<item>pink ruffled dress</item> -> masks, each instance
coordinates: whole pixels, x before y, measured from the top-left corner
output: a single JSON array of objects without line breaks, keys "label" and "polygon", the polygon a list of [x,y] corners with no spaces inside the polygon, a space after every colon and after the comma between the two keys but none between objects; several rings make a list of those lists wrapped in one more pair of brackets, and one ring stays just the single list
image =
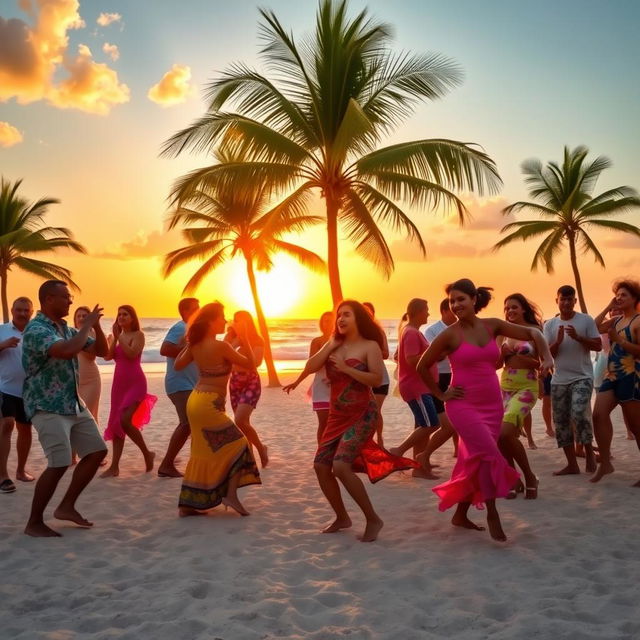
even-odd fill
[{"label": "pink ruffled dress", "polygon": [[104,440],[110,440],[117,438],[126,438],[121,422],[121,417],[124,410],[136,404],[138,406],[132,417],[132,423],[136,428],[141,429],[150,421],[152,408],[157,401],[157,397],[147,393],[147,381],[141,366],[141,354],[132,359],[127,357],[118,343],[114,350],[115,368],[111,392],[111,405],[108,423],[104,433]]},{"label": "pink ruffled dress", "polygon": [[510,466],[502,455],[497,444],[501,429],[503,414],[502,395],[495,367],[500,354],[495,341],[492,336],[488,343],[481,347],[464,341],[449,357],[452,370],[452,386],[464,387],[464,397],[447,401],[445,405],[446,413],[459,437],[458,457],[450,480],[432,489],[440,498],[439,509],[443,511],[461,502],[469,502],[482,509],[485,500],[505,497],[519,479],[519,473]]}]

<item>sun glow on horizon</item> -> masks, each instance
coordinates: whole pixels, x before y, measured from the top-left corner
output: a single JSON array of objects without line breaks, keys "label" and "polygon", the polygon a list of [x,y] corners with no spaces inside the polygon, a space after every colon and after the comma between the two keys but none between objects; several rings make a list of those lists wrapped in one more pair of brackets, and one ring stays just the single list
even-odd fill
[{"label": "sun glow on horizon", "polygon": [[[266,318],[276,318],[286,315],[298,301],[301,295],[302,288],[301,277],[291,266],[276,258],[274,266],[269,272],[256,271],[256,276],[258,295]],[[237,305],[239,309],[245,309],[255,314],[255,307],[245,267],[240,261],[234,267],[229,286],[229,296]]]}]

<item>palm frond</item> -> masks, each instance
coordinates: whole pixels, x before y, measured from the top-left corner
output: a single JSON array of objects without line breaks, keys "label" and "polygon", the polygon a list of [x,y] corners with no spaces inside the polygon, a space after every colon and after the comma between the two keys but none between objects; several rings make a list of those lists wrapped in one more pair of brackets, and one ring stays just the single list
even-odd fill
[{"label": "palm frond", "polygon": [[326,269],[326,263],[320,256],[313,252],[297,245],[283,241],[275,238],[272,242],[273,248],[289,255],[306,267],[317,272],[324,272]]},{"label": "palm frond", "polygon": [[26,257],[21,256],[14,259],[13,264],[24,271],[46,279],[58,279],[68,283],[71,288],[77,291],[81,291],[79,287],[73,280],[71,271],[65,268],[55,264]]},{"label": "palm frond", "polygon": [[215,270],[219,266],[226,261],[226,248],[224,248],[215,253],[199,267],[195,274],[188,281],[183,290],[183,295],[194,293],[203,280]]},{"label": "palm frond", "polygon": [[514,231],[494,245],[492,248],[493,251],[497,251],[503,247],[516,241],[525,241],[551,231],[559,230],[561,234],[564,233],[564,229],[554,222],[550,221],[517,221],[503,226],[500,232],[503,233],[516,229],[516,231]]},{"label": "palm frond", "polygon": [[604,269],[605,263],[604,258],[591,238],[584,230],[581,230],[579,237],[582,247],[584,253],[589,252],[593,253],[596,262],[600,264]]},{"label": "palm frond", "polygon": [[174,250],[165,255],[163,269],[163,274],[165,278],[172,273],[176,268],[196,259],[202,259],[211,254],[216,254],[229,249],[229,243],[223,239],[216,239],[205,242],[202,242]]}]

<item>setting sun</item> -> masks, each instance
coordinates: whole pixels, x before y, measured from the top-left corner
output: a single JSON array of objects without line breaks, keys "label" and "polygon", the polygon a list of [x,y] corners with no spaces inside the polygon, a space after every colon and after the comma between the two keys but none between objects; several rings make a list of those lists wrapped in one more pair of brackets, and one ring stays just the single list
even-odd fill
[{"label": "setting sun", "polygon": [[[279,317],[286,314],[296,304],[301,293],[301,284],[299,272],[289,264],[287,260],[276,257],[274,268],[267,272],[256,271],[258,292],[264,312],[267,317]],[[229,296],[239,307],[255,313],[254,303],[244,265],[238,261],[233,270],[233,274],[230,280]]]}]

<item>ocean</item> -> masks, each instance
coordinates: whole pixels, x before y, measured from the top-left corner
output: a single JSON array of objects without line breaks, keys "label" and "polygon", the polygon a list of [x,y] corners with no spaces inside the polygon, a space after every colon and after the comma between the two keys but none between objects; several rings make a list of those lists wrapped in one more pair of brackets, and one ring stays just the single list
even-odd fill
[{"label": "ocean", "polygon": [[[280,319],[268,321],[272,350],[277,369],[281,371],[290,370],[300,370],[308,357],[309,345],[312,339],[319,335],[318,319]],[[160,347],[170,327],[176,322],[178,318],[140,318],[141,327],[145,334],[146,341],[142,359],[144,370],[148,373],[164,373],[165,367],[165,359],[160,354]],[[397,343],[397,320],[382,320],[381,323],[389,342],[390,353],[393,354]],[[113,368],[113,363],[106,362],[99,359],[99,365],[106,373]],[[113,323],[113,319],[104,318],[102,322],[103,329],[108,333]],[[264,371],[265,367],[263,363],[260,370]]]}]

